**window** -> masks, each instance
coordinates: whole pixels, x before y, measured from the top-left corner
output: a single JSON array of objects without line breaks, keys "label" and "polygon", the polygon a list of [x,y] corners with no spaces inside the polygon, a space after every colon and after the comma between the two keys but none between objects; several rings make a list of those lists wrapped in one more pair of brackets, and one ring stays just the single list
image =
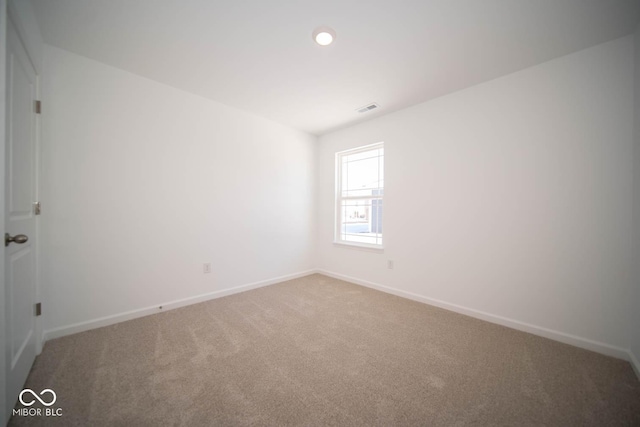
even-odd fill
[{"label": "window", "polygon": [[383,142],[350,150],[336,153],[336,172],[337,176],[336,195],[336,243],[375,248],[382,248],[383,242],[382,226],[384,179],[384,149]]}]

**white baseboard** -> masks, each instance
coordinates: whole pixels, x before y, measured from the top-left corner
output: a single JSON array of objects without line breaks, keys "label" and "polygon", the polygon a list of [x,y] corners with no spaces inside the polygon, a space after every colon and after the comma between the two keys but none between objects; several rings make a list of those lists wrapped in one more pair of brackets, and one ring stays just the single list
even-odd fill
[{"label": "white baseboard", "polygon": [[526,323],[435,299],[345,275],[322,269],[314,269],[300,272],[196,296],[168,302],[148,307],[103,317],[43,331],[43,342],[64,336],[102,327],[210,300],[306,276],[317,273],[416,301],[448,310],[550,339],[628,361],[640,380],[640,363],[634,353],[629,350],[580,337]]},{"label": "white baseboard", "polygon": [[545,328],[477,310],[431,298],[405,291],[322,269],[315,270],[321,274],[374,289],[391,294],[431,305],[479,319],[536,335],[617,358],[630,361],[637,375],[639,366],[637,360],[633,362],[631,358],[636,359],[629,350],[569,334]]},{"label": "white baseboard", "polygon": [[151,307],[142,308],[86,321],[43,331],[43,342],[64,336],[119,323],[125,321],[134,319],[202,302],[266,286],[316,273],[316,270],[309,270],[265,280],[196,296],[158,304]]},{"label": "white baseboard", "polygon": [[640,380],[640,362],[633,352],[629,349],[629,361],[635,373],[639,380]]}]

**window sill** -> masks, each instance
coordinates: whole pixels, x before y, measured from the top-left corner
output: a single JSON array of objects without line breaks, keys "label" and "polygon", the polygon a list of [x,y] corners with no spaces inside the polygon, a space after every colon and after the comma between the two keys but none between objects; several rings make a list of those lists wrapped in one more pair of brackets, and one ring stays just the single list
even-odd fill
[{"label": "window sill", "polygon": [[335,247],[339,247],[364,251],[378,253],[384,253],[384,247],[370,245],[353,243],[341,242],[334,241],[333,244]]}]

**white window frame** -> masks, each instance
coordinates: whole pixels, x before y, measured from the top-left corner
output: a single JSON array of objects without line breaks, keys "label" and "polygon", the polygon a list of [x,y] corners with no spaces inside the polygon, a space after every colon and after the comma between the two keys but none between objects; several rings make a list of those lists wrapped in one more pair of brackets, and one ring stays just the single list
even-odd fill
[{"label": "white window frame", "polygon": [[[335,211],[334,244],[339,245],[344,245],[350,247],[366,249],[376,251],[382,251],[384,248],[384,224],[382,224],[381,244],[374,244],[362,242],[358,242],[343,240],[342,225],[342,202],[345,200],[365,200],[378,199],[383,202],[384,196],[384,183],[382,187],[382,193],[373,197],[371,195],[365,196],[342,196],[342,178],[343,180],[342,161],[343,157],[368,151],[384,148],[384,142],[377,143],[342,151],[335,154],[336,169],[336,185],[335,194],[336,198]],[[384,172],[384,159],[381,167]],[[384,214],[381,221],[384,223]]]}]

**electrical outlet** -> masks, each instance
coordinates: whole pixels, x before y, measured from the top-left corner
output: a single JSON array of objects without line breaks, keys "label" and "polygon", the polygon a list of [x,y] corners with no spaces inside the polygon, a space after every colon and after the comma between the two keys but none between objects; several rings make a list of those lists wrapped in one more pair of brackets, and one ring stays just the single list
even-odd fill
[{"label": "electrical outlet", "polygon": [[203,270],[204,274],[208,274],[211,273],[211,263],[204,263],[203,266]]},{"label": "electrical outlet", "polygon": [[390,269],[394,269],[394,261],[392,260],[388,260],[387,263],[387,268]]}]

